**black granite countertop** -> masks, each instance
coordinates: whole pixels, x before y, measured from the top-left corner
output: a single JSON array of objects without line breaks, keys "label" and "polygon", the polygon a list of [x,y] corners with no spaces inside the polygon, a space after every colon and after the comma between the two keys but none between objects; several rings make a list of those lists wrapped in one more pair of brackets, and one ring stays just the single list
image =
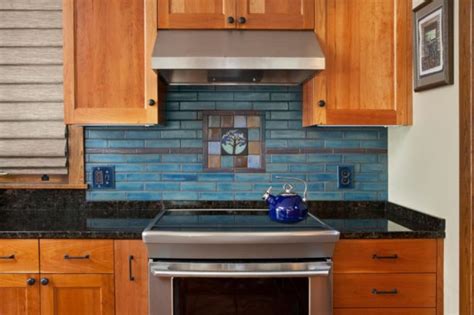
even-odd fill
[{"label": "black granite countertop", "polygon": [[[174,201],[148,202],[85,202],[83,192],[63,191],[8,191],[0,191],[0,238],[51,238],[70,239],[79,238],[102,239],[141,239],[141,233],[153,217],[164,209],[177,208],[235,208],[258,209],[265,208],[265,204],[259,201],[241,202],[188,201],[178,202]],[[377,239],[400,238],[445,238],[445,220],[387,202],[309,201],[308,205],[312,213],[328,224],[341,232],[341,239]]]}]

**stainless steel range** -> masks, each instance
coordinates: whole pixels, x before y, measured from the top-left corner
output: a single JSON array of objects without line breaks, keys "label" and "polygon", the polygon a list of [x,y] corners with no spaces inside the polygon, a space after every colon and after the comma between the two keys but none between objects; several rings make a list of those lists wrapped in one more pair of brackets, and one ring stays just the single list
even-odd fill
[{"label": "stainless steel range", "polygon": [[339,239],[339,233],[311,215],[301,222],[290,224],[283,224],[272,221],[268,216],[268,210],[187,210],[178,209],[164,211],[158,215],[143,233],[143,239],[148,249],[149,261],[149,309],[151,315],[210,315],[214,314],[277,315],[323,315],[332,314],[332,264],[331,259],[336,241]]}]

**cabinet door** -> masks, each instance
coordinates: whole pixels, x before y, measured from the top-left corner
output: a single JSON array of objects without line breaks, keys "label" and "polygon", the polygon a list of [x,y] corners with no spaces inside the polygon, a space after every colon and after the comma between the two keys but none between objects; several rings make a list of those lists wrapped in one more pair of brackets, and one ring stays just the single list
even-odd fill
[{"label": "cabinet door", "polygon": [[[40,315],[40,294],[38,278],[38,274],[0,274],[0,314],[15,315]],[[34,279],[34,283],[28,284],[28,279]]]},{"label": "cabinet door", "polygon": [[[235,28],[235,0],[158,0],[158,27],[164,29],[212,29]],[[227,20],[231,17],[234,21]]]},{"label": "cabinet door", "polygon": [[[244,29],[314,29],[314,0],[237,0],[237,15],[238,27]],[[246,18],[244,23],[238,22],[241,17]]]},{"label": "cabinet door", "polygon": [[114,246],[115,250],[115,281],[116,309],[116,315],[126,315],[130,314],[141,315],[148,315],[148,262],[146,249],[142,240],[121,240],[115,242]]},{"label": "cabinet door", "polygon": [[154,124],[159,123],[157,74],[151,68],[151,55],[156,35],[156,0],[144,0],[128,1],[116,0],[102,1],[86,0],[63,0],[64,56],[64,85],[65,121],[69,124]]},{"label": "cabinet door", "polygon": [[323,47],[326,58],[326,68],[304,85],[303,125],[400,125],[411,124],[412,80],[411,5],[407,0],[316,0],[315,31]]},{"label": "cabinet door", "polygon": [[41,286],[41,315],[65,314],[74,315],[74,314],[81,315],[85,314],[96,315],[114,315],[114,296],[113,275],[91,274],[49,274],[47,275],[41,275],[43,279],[48,279],[48,283]]}]

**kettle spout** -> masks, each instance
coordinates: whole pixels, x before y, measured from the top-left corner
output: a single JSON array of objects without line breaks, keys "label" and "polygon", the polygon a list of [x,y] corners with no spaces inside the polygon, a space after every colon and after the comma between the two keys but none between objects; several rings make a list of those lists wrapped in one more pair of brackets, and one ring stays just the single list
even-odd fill
[{"label": "kettle spout", "polygon": [[271,194],[272,187],[270,186],[267,190],[262,197],[264,201],[266,201],[267,204],[272,204],[274,202],[275,198],[276,197]]}]

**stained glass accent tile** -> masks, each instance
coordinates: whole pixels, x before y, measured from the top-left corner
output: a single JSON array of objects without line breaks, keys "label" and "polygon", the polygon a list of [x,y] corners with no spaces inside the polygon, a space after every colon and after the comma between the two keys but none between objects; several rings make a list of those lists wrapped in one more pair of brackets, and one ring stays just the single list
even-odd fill
[{"label": "stained glass accent tile", "polygon": [[234,123],[234,117],[229,115],[225,116],[222,116],[221,119],[221,126],[225,128],[229,128],[233,127]]},{"label": "stained glass accent tile", "polygon": [[248,150],[249,154],[254,155],[260,155],[261,153],[261,144],[260,142],[250,141],[248,146],[249,148]]},{"label": "stained glass accent tile", "polygon": [[221,139],[221,129],[219,128],[209,128],[208,135],[208,139],[211,140],[215,140],[220,141]]},{"label": "stained glass accent tile", "polygon": [[260,156],[258,155],[249,155],[248,158],[248,167],[251,168],[259,168],[261,167],[261,163]]},{"label": "stained glass accent tile", "polygon": [[247,126],[247,121],[246,116],[235,116],[234,119],[234,127],[237,128],[246,128]]},{"label": "stained glass accent tile", "polygon": [[238,168],[246,168],[248,167],[247,160],[247,156],[235,156],[234,159],[235,167]]},{"label": "stained glass accent tile", "polygon": [[221,146],[220,142],[209,142],[208,145],[208,153],[211,155],[220,155],[221,150]]},{"label": "stained glass accent tile", "polygon": [[251,141],[259,141],[260,139],[260,129],[256,128],[250,128],[252,129],[248,129],[248,140]]},{"label": "stained glass accent tile", "polygon": [[221,127],[221,116],[216,116],[212,115],[214,116],[209,116],[209,122],[208,127]]},{"label": "stained glass accent tile", "polygon": [[247,119],[247,127],[250,128],[259,128],[261,126],[260,121],[260,117],[258,116],[248,116]]},{"label": "stained glass accent tile", "polygon": [[205,171],[236,172],[265,172],[265,166],[263,130],[263,118],[262,113],[255,111],[214,111],[212,112],[203,112],[203,144],[204,148],[203,165]]},{"label": "stained glass accent tile", "polygon": [[221,163],[220,156],[218,155],[209,155],[208,158],[208,167],[210,168],[217,169],[221,167]]},{"label": "stained glass accent tile", "polygon": [[221,156],[221,168],[228,169],[232,169],[234,165],[234,157],[232,156]]}]

